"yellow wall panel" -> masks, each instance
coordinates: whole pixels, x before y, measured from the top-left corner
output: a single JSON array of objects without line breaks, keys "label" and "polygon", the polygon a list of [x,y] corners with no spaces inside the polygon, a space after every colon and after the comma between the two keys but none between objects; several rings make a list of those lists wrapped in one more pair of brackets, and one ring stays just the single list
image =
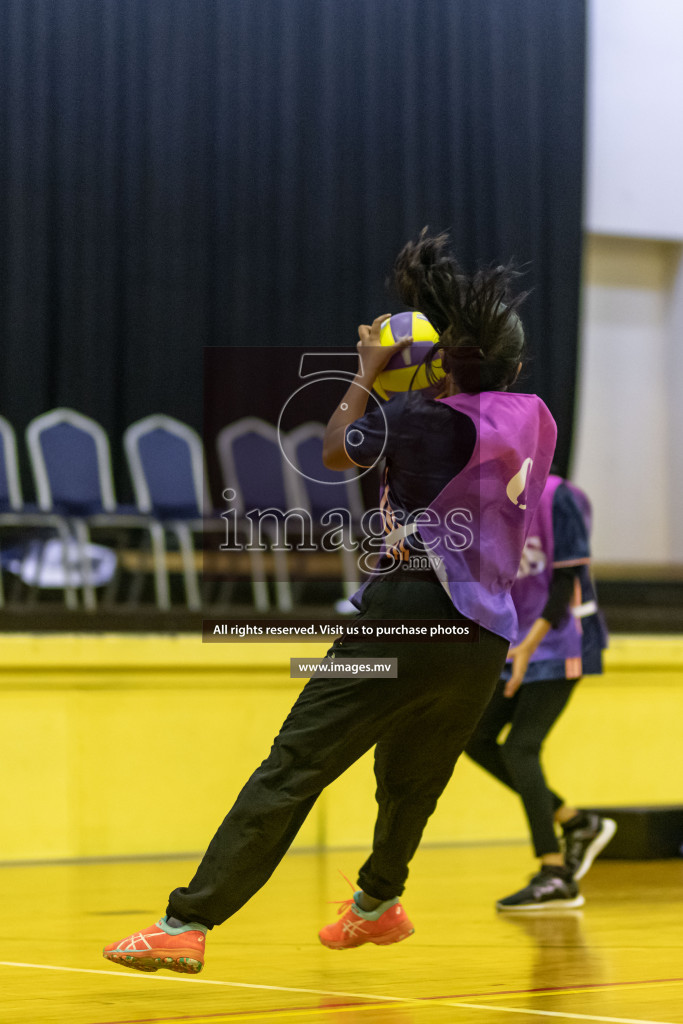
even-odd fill
[{"label": "yellow wall panel", "polygon": [[[299,681],[289,679],[289,657],[302,655],[301,644],[201,644],[195,636],[11,636],[3,638],[3,666],[0,672],[0,744],[5,781],[0,790],[0,861],[197,852],[203,849],[245,781],[269,751],[272,740],[300,689]],[[544,759],[550,784],[577,805],[680,803],[683,757],[679,723],[683,720],[683,639],[676,637],[619,637],[608,652],[606,676],[584,679],[549,739]],[[526,838],[526,825],[519,799],[463,757],[425,833],[426,842],[445,843]],[[375,812],[372,758],[369,754],[326,790],[298,837],[296,846],[370,846]],[[306,644],[305,654],[320,655],[325,649]]]},{"label": "yellow wall panel", "polygon": [[71,856],[71,815],[73,810],[68,783],[68,760],[70,724],[65,693],[42,693],[38,700],[35,694],[0,690],[0,753],[3,783],[0,787],[0,859],[38,859],[48,856],[57,858]]}]

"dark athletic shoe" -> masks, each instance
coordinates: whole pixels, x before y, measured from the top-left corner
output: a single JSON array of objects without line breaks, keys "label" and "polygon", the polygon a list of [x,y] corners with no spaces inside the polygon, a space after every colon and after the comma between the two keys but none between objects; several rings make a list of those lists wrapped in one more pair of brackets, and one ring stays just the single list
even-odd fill
[{"label": "dark athletic shoe", "polygon": [[552,911],[579,908],[585,903],[584,898],[579,892],[578,887],[571,877],[564,877],[550,867],[542,867],[538,874],[532,877],[528,885],[517,892],[497,902],[496,907],[498,911],[510,912],[529,911]]},{"label": "dark athletic shoe", "polygon": [[587,873],[594,860],[610,841],[616,832],[616,822],[608,818],[603,818],[594,813],[586,812],[574,818],[563,827],[565,862],[568,868],[572,872],[574,879],[579,880]]}]

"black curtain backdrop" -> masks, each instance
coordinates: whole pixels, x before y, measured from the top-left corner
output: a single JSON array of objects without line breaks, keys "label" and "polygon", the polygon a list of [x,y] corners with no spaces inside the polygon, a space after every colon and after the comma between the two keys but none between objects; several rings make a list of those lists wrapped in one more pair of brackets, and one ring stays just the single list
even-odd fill
[{"label": "black curtain backdrop", "polygon": [[202,429],[202,346],[354,346],[357,324],[391,309],[383,283],[397,249],[424,225],[452,231],[455,248],[467,264],[515,257],[529,268],[524,284],[534,290],[523,312],[531,351],[521,388],[538,392],[549,404],[560,426],[558,462],[567,469],[574,403],[581,235],[585,0],[180,0],[2,0],[0,7],[0,244],[2,248],[0,368],[0,410],[20,432],[32,417],[56,405],[69,405],[101,421],[113,438],[120,492],[127,490],[118,440],[126,425],[147,413],[164,411]]}]

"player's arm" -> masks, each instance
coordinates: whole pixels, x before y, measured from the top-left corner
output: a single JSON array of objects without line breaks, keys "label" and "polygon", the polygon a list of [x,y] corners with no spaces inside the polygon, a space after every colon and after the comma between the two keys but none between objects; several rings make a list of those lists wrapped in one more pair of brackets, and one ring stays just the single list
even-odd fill
[{"label": "player's arm", "polygon": [[550,622],[543,617],[539,617],[535,621],[524,639],[516,646],[510,649],[508,657],[512,659],[511,677],[506,681],[504,689],[504,696],[511,697],[516,693],[522,683],[528,667],[529,662],[533,654],[552,627]]},{"label": "player's arm", "polygon": [[510,650],[509,655],[512,659],[512,674],[505,687],[504,694],[509,697],[513,696],[523,681],[530,659],[549,631],[559,626],[567,611],[573,594],[575,577],[578,570],[573,568],[554,569],[547,600],[541,615],[533,624],[525,638],[515,647]]},{"label": "player's arm", "polygon": [[522,683],[532,656],[549,631],[559,626],[571,603],[580,567],[589,560],[588,536],[583,518],[570,492],[564,485],[560,485],[555,492],[552,515],[555,559],[553,563],[553,572],[546,603],[540,616],[533,624],[526,637],[515,647],[510,650],[509,655],[512,659],[512,673],[504,689],[505,696],[512,697]]},{"label": "player's arm", "polygon": [[359,370],[328,422],[323,440],[323,463],[328,469],[343,470],[357,465],[347,455],[345,447],[345,435],[347,427],[362,417],[365,413],[371,389],[378,375],[394,354],[412,343],[412,338],[406,338],[393,345],[381,345],[379,339],[381,325],[391,314],[384,314],[374,319],[372,325],[360,325],[358,330],[360,339],[357,345],[359,356]]}]

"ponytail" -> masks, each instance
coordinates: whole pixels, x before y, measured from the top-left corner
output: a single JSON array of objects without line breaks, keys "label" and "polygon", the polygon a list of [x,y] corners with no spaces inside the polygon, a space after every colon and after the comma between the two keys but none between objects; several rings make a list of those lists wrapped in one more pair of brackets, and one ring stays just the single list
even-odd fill
[{"label": "ponytail", "polygon": [[428,380],[434,384],[438,380],[432,363],[440,356],[443,370],[450,375],[460,390],[469,393],[492,390],[503,390],[513,383],[524,349],[524,333],[517,309],[528,293],[512,297],[510,291],[512,281],[520,275],[511,264],[481,269],[471,276],[466,275],[448,250],[448,234],[429,236],[425,227],[416,242],[408,242],[398,255],[394,269],[394,280],[400,299],[407,305],[425,314],[440,335],[439,340],[428,353],[425,362]]}]

